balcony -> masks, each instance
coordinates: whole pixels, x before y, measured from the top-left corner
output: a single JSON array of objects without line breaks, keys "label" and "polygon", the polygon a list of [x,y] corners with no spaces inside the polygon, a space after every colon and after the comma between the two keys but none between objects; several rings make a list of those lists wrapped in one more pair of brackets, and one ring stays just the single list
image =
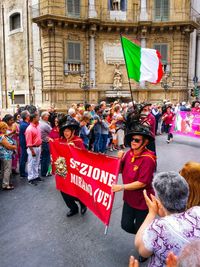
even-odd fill
[{"label": "balcony", "polygon": [[[101,23],[113,23],[118,24],[118,22],[123,24],[138,23],[142,21],[157,23],[161,23],[188,22],[193,22],[197,23],[199,16],[198,12],[192,9],[185,10],[181,9],[166,9],[168,10],[155,9],[147,10],[147,12],[138,8],[138,5],[133,5],[132,10],[120,11],[104,9],[96,5],[96,17],[91,18],[96,19]],[[76,6],[74,7],[66,5],[64,0],[62,5],[59,0],[54,0],[54,2],[45,0],[47,1],[42,1],[38,4],[32,6],[32,17],[35,22],[39,20],[45,20],[48,16],[48,19],[50,15],[52,19],[58,19],[62,21],[71,20],[76,21],[80,21],[85,20],[86,23],[90,17],[88,6]]]},{"label": "balcony", "polygon": [[64,62],[64,74],[66,75],[71,74],[78,75],[76,74],[81,74],[85,72],[85,65],[80,62],[82,61],[68,61]]}]

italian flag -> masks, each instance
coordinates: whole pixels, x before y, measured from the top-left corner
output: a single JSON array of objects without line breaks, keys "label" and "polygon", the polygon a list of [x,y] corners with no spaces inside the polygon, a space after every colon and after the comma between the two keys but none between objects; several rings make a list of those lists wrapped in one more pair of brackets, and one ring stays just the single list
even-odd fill
[{"label": "italian flag", "polygon": [[122,36],[121,37],[121,41],[122,47],[127,69],[128,77],[129,78],[133,79],[138,82],[147,81],[153,83],[159,83],[162,77],[163,73],[163,71],[161,61],[161,57],[160,53],[156,50],[155,49],[143,48],[132,42],[126,38]]}]

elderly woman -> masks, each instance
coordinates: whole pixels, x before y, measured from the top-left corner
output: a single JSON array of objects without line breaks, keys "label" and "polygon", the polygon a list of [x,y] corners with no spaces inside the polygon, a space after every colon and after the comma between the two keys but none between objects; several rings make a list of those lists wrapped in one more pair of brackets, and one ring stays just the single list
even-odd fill
[{"label": "elderly woman", "polygon": [[15,145],[13,140],[7,136],[6,137],[6,133],[8,129],[8,125],[4,122],[0,122],[0,155],[2,171],[2,179],[3,177],[2,188],[5,190],[10,190],[15,188],[10,184],[10,178],[12,170],[12,159],[13,151],[16,150],[17,146]]},{"label": "elderly woman", "polygon": [[[172,171],[170,172],[163,172],[155,176],[153,180],[153,186],[156,196],[155,198],[152,194],[151,199],[147,196],[146,191],[144,191],[146,202],[149,208],[149,212],[145,220],[136,235],[135,240],[135,245],[139,252],[144,257],[151,257],[148,266],[156,267],[159,266],[165,266],[166,258],[170,251],[178,256],[185,245],[196,239],[200,239],[200,207],[196,206],[188,210],[186,210],[189,193],[189,186],[183,177],[177,173]],[[161,218],[156,218],[158,214]]]},{"label": "elderly woman", "polygon": [[188,201],[187,208],[190,208],[194,206],[200,206],[200,163],[191,161],[185,164],[180,172],[180,176],[181,175],[185,178],[189,185],[189,197]]}]

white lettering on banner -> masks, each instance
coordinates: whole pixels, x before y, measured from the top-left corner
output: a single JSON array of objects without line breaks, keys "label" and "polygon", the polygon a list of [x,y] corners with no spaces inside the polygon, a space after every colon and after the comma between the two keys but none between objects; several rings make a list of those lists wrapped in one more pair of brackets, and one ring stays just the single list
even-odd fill
[{"label": "white lettering on banner", "polygon": [[92,187],[91,185],[86,183],[83,179],[83,178],[80,177],[76,175],[71,173],[71,183],[72,183],[83,189],[85,191],[91,196],[93,195],[92,192]]},{"label": "white lettering on banner", "polygon": [[83,175],[95,179],[93,180],[98,180],[102,183],[106,184],[111,187],[113,182],[116,180],[116,175],[115,175],[104,170],[98,169],[100,168],[94,168],[93,166],[89,165],[86,164],[75,160],[74,158],[70,158],[70,167],[79,171],[79,173]]},{"label": "white lettering on banner", "polygon": [[100,203],[107,208],[105,209],[108,210],[109,210],[111,206],[111,202],[112,198],[111,195],[110,195],[107,193],[98,188],[98,189],[95,190],[94,195],[94,201]]}]

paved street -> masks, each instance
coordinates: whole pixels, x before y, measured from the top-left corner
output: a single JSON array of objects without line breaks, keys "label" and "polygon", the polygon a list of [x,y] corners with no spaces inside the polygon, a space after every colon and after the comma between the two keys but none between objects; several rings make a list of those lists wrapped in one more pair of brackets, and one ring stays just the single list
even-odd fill
[{"label": "paved street", "polygon": [[[104,226],[89,210],[84,216],[78,215],[71,218],[66,218],[67,209],[59,193],[55,188],[55,183],[53,177],[48,178],[42,183],[35,187],[17,177],[13,182],[16,186],[15,190],[10,192],[0,191],[0,204],[1,208],[0,213],[0,267],[78,267],[82,266],[87,267],[124,267],[128,266],[128,259],[131,254],[138,256],[133,246],[133,237],[121,230],[120,225],[122,202],[122,194],[118,193],[114,204],[110,226],[107,236],[104,235]],[[189,160],[194,160],[199,161],[200,143],[200,139],[194,139],[176,136],[173,143],[169,144],[166,143],[166,136],[159,136],[157,139],[158,171],[171,170],[179,171],[185,162]],[[146,266],[145,264],[140,266]]]}]

